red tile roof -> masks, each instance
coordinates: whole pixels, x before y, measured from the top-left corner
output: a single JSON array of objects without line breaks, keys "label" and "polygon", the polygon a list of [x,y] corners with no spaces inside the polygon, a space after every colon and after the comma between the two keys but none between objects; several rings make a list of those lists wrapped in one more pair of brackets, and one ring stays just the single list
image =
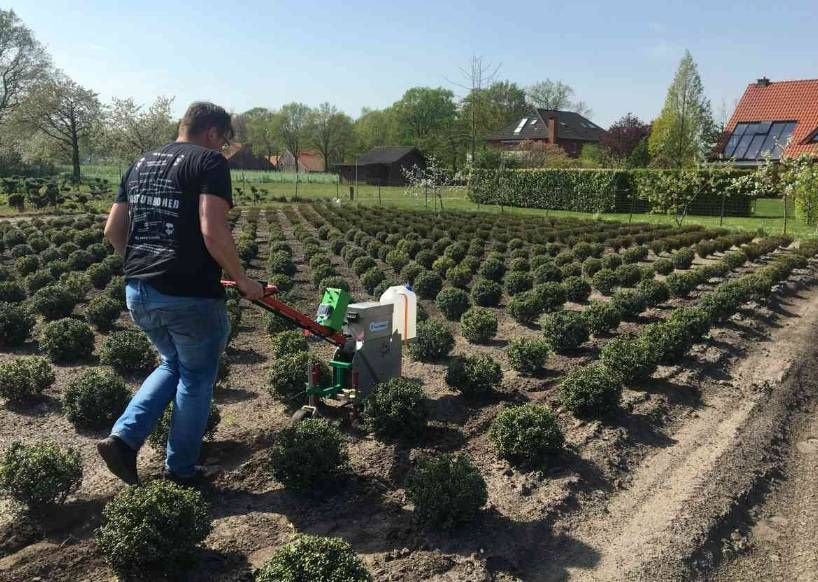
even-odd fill
[{"label": "red tile roof", "polygon": [[788,146],[784,149],[784,156],[793,157],[803,154],[818,155],[818,143],[809,143],[818,128],[818,79],[806,80],[771,82],[767,85],[752,83],[746,89],[726,127],[726,134],[730,136],[737,123],[765,121],[797,121]]}]

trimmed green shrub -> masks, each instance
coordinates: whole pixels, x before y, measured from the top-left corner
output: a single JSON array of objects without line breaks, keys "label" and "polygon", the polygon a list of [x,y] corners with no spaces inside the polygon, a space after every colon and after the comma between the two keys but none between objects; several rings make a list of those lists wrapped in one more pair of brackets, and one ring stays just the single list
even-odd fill
[{"label": "trimmed green shrub", "polygon": [[640,245],[626,249],[622,252],[623,263],[628,264],[633,264],[645,259],[648,255],[648,247]]},{"label": "trimmed green shrub", "polygon": [[41,329],[40,346],[48,355],[53,362],[62,363],[70,363],[86,359],[92,354],[94,346],[94,333],[86,323],[70,318],[65,318],[48,323]]},{"label": "trimmed green shrub", "polygon": [[546,341],[557,353],[566,353],[575,350],[589,338],[589,329],[581,312],[565,310],[544,315],[539,322]]},{"label": "trimmed green shrub", "polygon": [[619,285],[626,287],[631,287],[637,284],[642,277],[642,272],[638,265],[632,264],[625,264],[616,269],[615,273]]},{"label": "trimmed green shrub", "polygon": [[572,276],[564,279],[562,283],[566,298],[570,301],[577,303],[581,303],[586,302],[591,293],[591,286],[582,277],[576,276]]},{"label": "trimmed green shrub", "polygon": [[619,279],[614,271],[606,268],[603,268],[594,275],[591,280],[592,286],[604,295],[610,295],[615,288],[619,285]]},{"label": "trimmed green shrub", "polygon": [[17,403],[26,402],[41,396],[42,392],[53,384],[55,380],[55,376],[50,364],[46,359],[38,356],[23,356],[0,364],[0,397],[4,398],[10,402]]},{"label": "trimmed green shrub", "polygon": [[576,368],[568,373],[559,386],[558,394],[561,405],[578,417],[590,417],[597,418],[602,416],[616,408],[621,398],[622,387],[617,377],[602,364],[593,364]]},{"label": "trimmed green shrub", "polygon": [[454,346],[454,339],[450,330],[444,323],[432,320],[418,322],[417,329],[417,334],[415,339],[409,343],[409,352],[413,359],[423,361],[436,361],[445,357],[450,353]]},{"label": "trimmed green shrub", "polygon": [[437,273],[442,277],[446,277],[449,269],[453,268],[458,264],[453,258],[446,256],[442,256],[433,261],[432,267],[433,271]]},{"label": "trimmed green shrub", "polygon": [[415,279],[418,275],[427,269],[420,264],[414,261],[410,261],[401,271],[399,277],[403,280],[409,283],[414,283]]},{"label": "trimmed green shrub", "polygon": [[494,259],[488,259],[483,262],[478,271],[479,276],[485,279],[498,282],[502,280],[505,273],[505,266],[502,261]]},{"label": "trimmed green shrub", "polygon": [[30,336],[32,330],[35,324],[35,320],[27,309],[23,308],[15,304],[0,301],[0,346],[5,347],[17,347],[23,345]]},{"label": "trimmed green shrub", "polygon": [[270,452],[270,466],[273,476],[287,487],[300,491],[307,491],[336,477],[343,469],[346,463],[346,457],[342,435],[337,428],[322,418],[308,418],[301,422],[279,431]]},{"label": "trimmed green shrub", "polygon": [[527,272],[510,271],[505,277],[504,282],[507,293],[512,296],[531,289],[533,282],[531,275]]},{"label": "trimmed green shrub", "polygon": [[584,260],[582,264],[582,271],[585,276],[591,277],[595,274],[602,269],[602,262],[600,258],[591,257]]},{"label": "trimmed green shrub", "polygon": [[618,327],[622,319],[622,313],[616,306],[611,303],[600,301],[591,301],[588,306],[583,312],[583,316],[588,326],[590,333],[597,335],[609,332]]},{"label": "trimmed green shrub", "polygon": [[528,324],[536,320],[543,311],[539,297],[533,290],[528,292],[521,293],[511,298],[506,307],[506,311],[512,318],[521,323]]},{"label": "trimmed green shrub", "polygon": [[351,267],[353,271],[356,275],[360,276],[367,271],[377,266],[377,262],[372,258],[368,256],[362,256],[355,259],[352,263]]},{"label": "trimmed green shrub", "polygon": [[474,303],[479,306],[486,307],[493,307],[498,305],[502,296],[502,288],[497,282],[487,279],[477,279],[472,286],[471,296]]},{"label": "trimmed green shrub", "polygon": [[611,300],[612,305],[619,310],[625,319],[632,319],[637,317],[647,308],[647,299],[640,291],[633,289],[619,289],[613,296]]},{"label": "trimmed green shrub", "polygon": [[520,406],[508,407],[501,411],[492,423],[489,432],[489,438],[497,451],[498,455],[516,465],[526,467],[542,467],[563,449],[564,437],[555,417],[548,407],[536,404],[525,404]]},{"label": "trimmed green shrub", "polygon": [[349,543],[340,538],[299,534],[294,540],[284,545],[255,573],[254,582],[370,582],[372,578],[361,559],[355,554]]},{"label": "trimmed green shrub", "polygon": [[694,271],[680,273],[674,272],[667,276],[666,283],[671,294],[675,297],[686,298],[697,287],[700,282],[699,275]]},{"label": "trimmed green shrub", "polygon": [[156,354],[149,340],[141,330],[128,330],[116,331],[107,336],[100,347],[100,362],[110,366],[120,373],[127,374],[147,370],[156,366]]},{"label": "trimmed green shrub", "polygon": [[565,250],[558,253],[554,259],[554,263],[558,266],[562,266],[574,262],[576,259],[575,255],[571,251]]},{"label": "trimmed green shrub", "polygon": [[201,493],[193,488],[180,486],[171,481],[157,479],[139,487],[130,487],[122,490],[105,506],[102,516],[102,525],[96,532],[97,545],[107,561],[117,572],[144,575],[148,573],[177,574],[194,563],[197,547],[211,531],[211,519],[207,505]]},{"label": "trimmed green shrub", "polygon": [[646,379],[652,374],[656,367],[655,355],[651,347],[639,337],[632,334],[626,334],[613,339],[604,346],[601,351],[601,360],[607,369],[614,373],[624,382],[629,382]]},{"label": "trimmed green shrub", "polygon": [[670,291],[668,285],[663,281],[651,279],[641,281],[637,287],[637,289],[643,296],[648,306],[655,306],[668,300],[670,296]]},{"label": "trimmed green shrub", "polygon": [[420,297],[424,299],[433,299],[440,292],[443,283],[440,275],[434,271],[424,270],[423,272],[419,273],[415,279],[413,289],[418,295]]},{"label": "trimmed green shrub", "polygon": [[507,358],[512,368],[523,376],[530,376],[542,369],[550,351],[549,345],[545,340],[539,339],[529,339],[520,338],[511,341],[506,351]]},{"label": "trimmed green shrub", "polygon": [[449,287],[440,291],[435,299],[435,303],[438,308],[448,320],[456,321],[469,309],[471,303],[467,292],[459,288]]},{"label": "trimmed green shrub", "polygon": [[6,281],[0,282],[0,302],[9,303],[20,303],[26,299],[26,292],[22,285],[17,280]]},{"label": "trimmed green shrub", "polygon": [[281,358],[296,353],[308,351],[309,347],[306,338],[301,330],[290,330],[280,332],[271,338],[271,350],[274,357]]},{"label": "trimmed green shrub", "polygon": [[461,288],[465,288],[473,278],[473,274],[476,269],[471,268],[462,263],[447,270],[447,281],[453,286]]},{"label": "trimmed green shrub", "polygon": [[125,308],[126,301],[125,292],[125,284],[124,277],[120,276],[114,276],[104,290],[104,293],[121,304]]},{"label": "trimmed green shrub", "polygon": [[74,448],[63,449],[54,444],[42,442],[27,446],[15,440],[4,452],[0,458],[0,491],[34,510],[39,510],[54,504],[62,504],[71,493],[77,490],[82,480],[83,473],[81,456]]},{"label": "trimmed green shrub", "polygon": [[403,378],[393,378],[386,382],[378,384],[364,401],[363,414],[367,428],[381,438],[415,439],[421,436],[425,431],[429,416],[429,412],[426,402],[422,383],[418,380]]},{"label": "trimmed green shrub", "polygon": [[268,382],[271,393],[286,403],[291,403],[300,395],[306,395],[307,369],[309,363],[319,363],[322,381],[329,380],[330,372],[326,364],[309,351],[301,351],[278,358],[274,361],[269,371]]},{"label": "trimmed green shrub", "polygon": [[113,373],[103,369],[93,368],[86,370],[83,374],[69,383],[63,397],[63,408],[67,419],[76,427],[91,429],[105,429],[110,427],[123,411],[129,402],[131,395],[123,380]]},{"label": "trimmed green shrub", "polygon": [[566,291],[562,284],[554,282],[549,282],[536,285],[532,291],[533,296],[535,297],[541,312],[545,312],[556,311],[561,309],[566,300]]},{"label": "trimmed green shrub", "polygon": [[670,259],[664,258],[659,258],[653,263],[653,267],[656,273],[663,275],[668,275],[673,272],[674,268],[675,268],[673,263]]},{"label": "trimmed green shrub", "polygon": [[37,291],[32,298],[30,304],[33,311],[41,315],[47,320],[54,320],[68,317],[72,312],[77,302],[76,294],[61,284],[54,284],[43,288]]},{"label": "trimmed green shrub", "polygon": [[317,287],[322,292],[329,288],[341,289],[348,292],[350,289],[348,281],[344,277],[337,275],[322,278]]},{"label": "trimmed green shrub", "polygon": [[524,257],[513,258],[509,263],[509,268],[507,269],[511,272],[529,272],[530,268],[529,262]]},{"label": "trimmed green shrub", "polygon": [[264,317],[264,322],[267,333],[271,336],[284,331],[297,329],[295,325],[289,320],[283,317],[270,312],[265,312]]},{"label": "trimmed green shrub", "polygon": [[37,271],[40,265],[39,258],[35,255],[29,255],[20,257],[15,260],[15,268],[20,276],[23,277]]},{"label": "trimmed green shrub", "polygon": [[562,280],[563,276],[562,270],[553,262],[550,261],[536,267],[533,272],[534,283],[560,282]]},{"label": "trimmed green shrub", "polygon": [[420,458],[407,478],[406,487],[406,496],[415,506],[414,513],[417,520],[422,524],[442,529],[448,529],[472,520],[488,500],[486,483],[479,471],[465,455],[440,455]]},{"label": "trimmed green shrub", "polygon": [[473,356],[459,357],[451,360],[447,369],[446,379],[447,384],[458,389],[465,396],[470,397],[482,395],[489,393],[502,381],[502,371],[499,364],[489,356],[482,354],[478,354]]},{"label": "trimmed green shrub", "polygon": [[[173,409],[172,401],[166,408],[154,429],[148,437],[147,440],[152,446],[163,451],[167,443],[171,428]],[[221,419],[219,410],[214,401],[211,401],[209,415],[203,439],[208,439],[212,438]]]},{"label": "trimmed green shrub", "polygon": [[582,268],[580,263],[576,262],[571,262],[573,263],[568,263],[560,267],[561,273],[563,279],[571,277],[580,277],[582,274]]},{"label": "trimmed green shrub", "polygon": [[461,325],[461,333],[470,343],[486,343],[496,335],[498,325],[495,313],[487,309],[476,307],[471,307],[462,316],[460,321]]},{"label": "trimmed green shrub", "polygon": [[680,269],[682,270],[689,269],[694,259],[695,255],[694,251],[689,248],[682,248],[671,255],[671,261],[675,269]]},{"label": "trimmed green shrub", "polygon": [[268,284],[273,285],[277,288],[280,293],[286,293],[292,290],[294,286],[294,281],[290,276],[280,273],[272,274],[268,277]]},{"label": "trimmed green shrub", "polygon": [[267,265],[269,273],[274,274],[279,273],[292,277],[297,273],[297,268],[290,255],[284,251],[278,251],[270,254]]},{"label": "trimmed green shrub", "polygon": [[601,259],[603,269],[614,270],[623,264],[622,256],[617,254],[604,255]]},{"label": "trimmed green shrub", "polygon": [[56,283],[55,279],[47,270],[41,270],[27,276],[24,281],[26,289],[27,289],[29,294],[33,295],[37,291],[43,288]]},{"label": "trimmed green shrub", "polygon": [[376,296],[375,290],[380,283],[384,281],[385,277],[384,273],[377,267],[373,267],[360,276],[361,285],[371,294],[375,294]]},{"label": "trimmed green shrub", "polygon": [[121,312],[121,306],[119,303],[108,296],[101,294],[90,300],[85,310],[85,315],[86,319],[89,323],[100,331],[104,332],[112,329],[115,321],[118,319]]},{"label": "trimmed green shrub", "polygon": [[58,285],[63,287],[71,293],[77,303],[84,301],[88,293],[93,286],[89,278],[85,273],[77,272],[71,272],[61,274]]}]

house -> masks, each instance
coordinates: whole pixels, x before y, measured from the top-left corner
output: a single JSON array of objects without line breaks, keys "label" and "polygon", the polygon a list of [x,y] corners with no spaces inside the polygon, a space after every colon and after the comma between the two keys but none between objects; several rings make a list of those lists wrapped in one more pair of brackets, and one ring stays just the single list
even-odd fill
[{"label": "house", "polygon": [[491,145],[507,150],[519,150],[525,144],[557,144],[565,150],[569,156],[576,157],[580,155],[583,146],[590,143],[597,144],[606,131],[582,115],[575,112],[549,109],[535,109],[527,116],[515,121],[504,128],[488,136],[486,142]]},{"label": "house", "polygon": [[354,164],[340,164],[335,167],[344,181],[349,183],[360,182],[376,185],[405,186],[407,182],[404,171],[416,166],[420,168],[425,168],[425,161],[421,153],[417,148],[410,146],[380,146],[373,149],[359,156]]},{"label": "house", "polygon": [[[323,158],[320,153],[313,150],[303,150],[298,157],[298,173],[325,172],[325,166]],[[290,151],[285,151],[281,156],[271,156],[269,159],[270,163],[276,167],[279,171],[292,172],[296,172],[295,162],[295,158]]]},{"label": "house", "polygon": [[250,147],[237,142],[232,142],[223,153],[228,162],[228,167],[232,169],[245,170],[264,170],[271,171],[275,169],[273,165],[263,156],[253,154]]},{"label": "house", "polygon": [[795,157],[805,154],[818,156],[818,79],[773,82],[765,77],[758,80],[747,87],[725,129],[725,134],[717,149],[717,154],[724,159],[733,159],[737,165],[751,166],[760,164],[766,156],[773,160],[779,160],[783,157]]}]

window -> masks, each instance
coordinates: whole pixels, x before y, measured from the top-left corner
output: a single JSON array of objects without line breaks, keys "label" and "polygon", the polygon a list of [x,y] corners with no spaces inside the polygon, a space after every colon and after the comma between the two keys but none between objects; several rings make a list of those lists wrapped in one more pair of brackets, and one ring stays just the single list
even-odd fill
[{"label": "window", "polygon": [[812,143],[818,143],[818,130],[816,130],[810,141]]},{"label": "window", "polygon": [[527,122],[529,118],[523,118],[519,123],[515,130],[514,129],[514,134],[519,134]]},{"label": "window", "polygon": [[761,121],[763,122],[741,123],[737,124],[726,145],[724,151],[725,156],[740,160],[756,160],[768,156],[772,159],[779,159],[791,136],[796,123],[792,121]]}]

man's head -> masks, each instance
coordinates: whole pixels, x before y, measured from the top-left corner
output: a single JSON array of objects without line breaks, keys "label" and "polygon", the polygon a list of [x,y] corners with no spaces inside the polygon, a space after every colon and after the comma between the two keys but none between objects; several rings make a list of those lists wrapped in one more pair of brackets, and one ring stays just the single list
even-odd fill
[{"label": "man's head", "polygon": [[233,136],[233,129],[230,115],[223,108],[212,103],[204,102],[194,102],[188,108],[179,125],[179,140],[196,144],[209,149],[220,150],[229,143]]}]

